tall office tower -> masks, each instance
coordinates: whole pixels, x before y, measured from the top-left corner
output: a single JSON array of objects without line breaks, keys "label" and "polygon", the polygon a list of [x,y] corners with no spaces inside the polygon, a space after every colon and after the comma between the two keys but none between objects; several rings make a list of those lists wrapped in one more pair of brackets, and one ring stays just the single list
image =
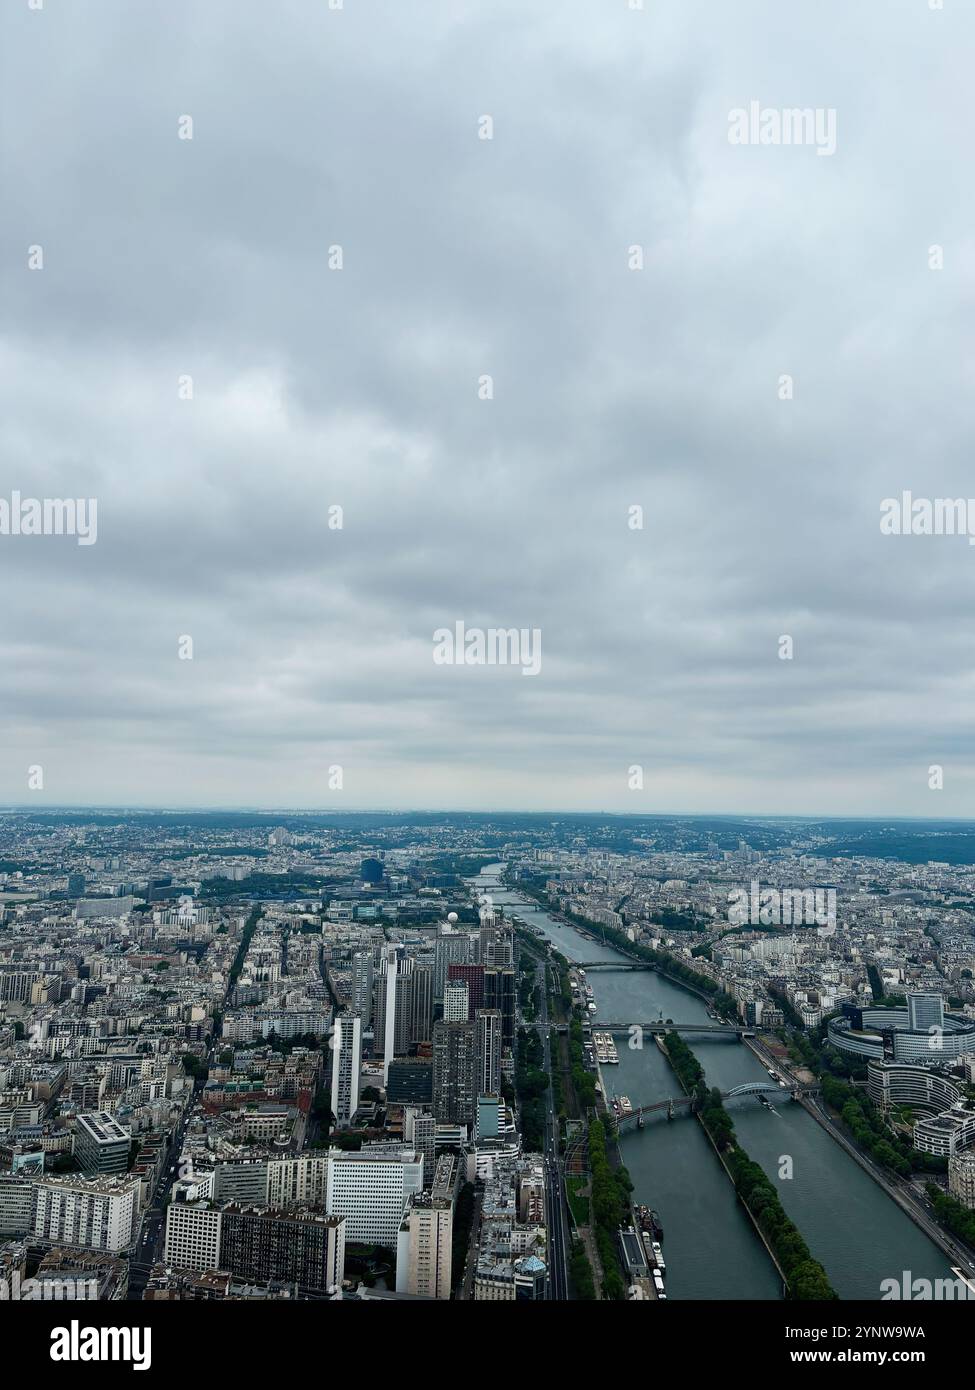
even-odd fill
[{"label": "tall office tower", "polygon": [[514,962],[514,940],[512,932],[506,928],[497,925],[486,930],[482,926],[481,963],[487,967],[499,967],[512,966]]},{"label": "tall office tower", "polygon": [[476,1088],[479,1095],[500,1095],[501,1089],[502,1019],[500,1010],[484,1010],[477,1011],[475,1018],[477,1057],[477,1069]]},{"label": "tall office tower", "polygon": [[434,973],[432,961],[417,962],[410,978],[409,1041],[411,1045],[430,1042],[432,1036],[433,1014],[433,987]]},{"label": "tall office tower", "polygon": [[385,947],[376,966],[373,979],[372,998],[372,1010],[373,1056],[382,1057],[385,1044],[385,1022],[388,979]]},{"label": "tall office tower", "polygon": [[452,980],[448,978],[444,991],[443,1022],[469,1022],[470,1011],[469,992],[467,982],[463,980]]},{"label": "tall office tower", "polygon": [[331,1057],[332,1069],[330,1108],[337,1128],[345,1128],[349,1126],[359,1104],[361,1057],[361,1020],[356,1014],[343,1014],[336,1019],[332,1041]]},{"label": "tall office tower", "polygon": [[103,1112],[90,1113],[77,1116],[75,1135],[75,1155],[83,1172],[87,1175],[119,1175],[127,1172],[131,1146],[131,1136],[110,1113]]},{"label": "tall office tower", "polygon": [[396,1292],[443,1300],[450,1299],[452,1270],[453,1202],[424,1193],[413,1197],[404,1215],[398,1236],[396,1272]]},{"label": "tall office tower", "polygon": [[410,1196],[423,1189],[423,1157],[411,1148],[381,1145],[372,1150],[367,1146],[359,1151],[344,1152],[333,1150],[329,1152],[326,1208],[329,1215],[345,1215],[347,1240],[395,1247],[402,1217]]},{"label": "tall office tower", "polygon": [[468,987],[469,1005],[469,1017],[473,1017],[474,1013],[483,1006],[484,978],[484,969],[482,965],[473,963],[465,964],[451,963],[448,968],[448,984],[452,981],[465,981]]},{"label": "tall office tower", "polygon": [[388,1071],[388,1064],[395,1054],[395,1037],[396,1001],[398,982],[399,949],[393,945],[386,948],[384,966],[384,977],[382,981],[383,1019],[384,1084]]},{"label": "tall office tower", "polygon": [[375,1038],[377,1047],[381,1046],[384,1063],[384,1085],[387,1078],[389,1063],[397,1055],[402,1055],[408,1051],[409,1000],[402,987],[404,979],[413,971],[413,960],[406,956],[402,946],[391,945],[386,947],[376,984]]},{"label": "tall office tower", "polygon": [[240,1278],[262,1282],[273,1280],[297,1283],[301,1288],[321,1292],[340,1288],[344,1275],[346,1219],[340,1215],[328,1216],[312,1211],[242,1208],[232,1204],[222,1210],[219,1267]]},{"label": "tall office tower", "polygon": [[502,1047],[514,1047],[515,1027],[516,978],[514,969],[510,967],[486,967],[484,974],[484,1008],[500,1010],[502,1018]]},{"label": "tall office tower", "polygon": [[477,960],[485,966],[501,966],[513,964],[513,932],[500,909],[483,907],[479,914],[478,947]]},{"label": "tall office tower", "polygon": [[465,964],[470,961],[471,937],[467,932],[460,932],[441,926],[435,945],[434,962],[434,996],[437,1001],[442,1000],[448,972],[450,963]]},{"label": "tall office tower", "polygon": [[[397,986],[394,1034],[394,1056],[402,1056],[409,1053],[413,1030],[414,1004],[414,977],[418,968],[416,960],[413,956],[404,955],[398,960],[397,971]],[[422,1001],[422,981],[420,987]]]},{"label": "tall office tower", "polygon": [[373,1013],[372,1001],[374,964],[372,950],[362,950],[354,953],[352,960],[352,989],[351,1010],[361,1018],[363,1029],[368,1029],[372,1021]]},{"label": "tall office tower", "polygon": [[437,1121],[468,1125],[472,1132],[476,1116],[476,1026],[469,1022],[446,1023],[441,1021],[434,1025],[433,1050],[433,1111]]},{"label": "tall office tower", "polygon": [[140,1182],[139,1178],[103,1177],[75,1177],[46,1177],[36,1182],[37,1189],[33,1233],[36,1239],[56,1244],[117,1252],[126,1248],[132,1240],[138,1215]]},{"label": "tall office tower", "polygon": [[482,911],[480,919],[478,957],[481,964],[487,966],[499,964],[495,957],[495,948],[497,937],[501,931],[500,918],[497,914]]},{"label": "tall office tower", "polygon": [[912,992],[907,994],[908,1018],[908,1027],[912,1030],[927,1032],[932,1028],[944,1029],[944,1006],[942,996],[932,993]]}]

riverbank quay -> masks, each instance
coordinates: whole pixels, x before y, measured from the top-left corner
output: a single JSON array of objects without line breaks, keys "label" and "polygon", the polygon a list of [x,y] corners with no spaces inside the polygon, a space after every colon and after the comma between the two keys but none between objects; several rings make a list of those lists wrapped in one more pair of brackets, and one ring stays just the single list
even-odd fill
[{"label": "riverbank quay", "polygon": [[975,1277],[975,1251],[948,1235],[938,1223],[928,1216],[918,1202],[887,1176],[877,1164],[843,1133],[839,1126],[826,1111],[822,1101],[817,1098],[802,1097],[799,1102],[804,1108],[830,1136],[871,1177],[929,1239],[933,1241],[950,1260],[961,1267],[968,1277]]},{"label": "riverbank quay", "polygon": [[[805,1110],[829,1136],[884,1192],[941,1251],[952,1263],[957,1264],[969,1274],[975,1274],[975,1250],[951,1235],[929,1214],[903,1181],[887,1171],[847,1134],[822,1096],[799,1096],[799,1102]],[[775,1064],[790,1084],[801,1084],[788,1061],[766,1049],[759,1038],[744,1038],[744,1042],[763,1065]]]}]

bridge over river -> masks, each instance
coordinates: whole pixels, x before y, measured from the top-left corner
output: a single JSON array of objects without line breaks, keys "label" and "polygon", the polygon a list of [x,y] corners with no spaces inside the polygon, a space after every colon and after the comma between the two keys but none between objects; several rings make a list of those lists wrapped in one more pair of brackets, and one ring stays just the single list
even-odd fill
[{"label": "bridge over river", "polygon": [[603,1022],[591,1020],[589,1025],[593,1031],[608,1033],[615,1037],[631,1037],[636,1029],[640,1029],[644,1035],[660,1035],[668,1032],[710,1034],[738,1038],[755,1036],[755,1027],[731,1022],[725,1023],[716,1021],[684,1023],[661,1020],[639,1023]]},{"label": "bridge over river", "polygon": [[[720,1093],[722,1100],[751,1096],[769,1095],[788,1096],[790,1100],[798,1100],[803,1096],[816,1092],[820,1089],[819,1084],[784,1087],[777,1081],[770,1079],[766,1082],[759,1081],[742,1084]],[[631,1121],[639,1123],[644,1116],[666,1110],[669,1120],[678,1108],[687,1108],[690,1113],[694,1113],[698,1102],[694,1096],[682,1095],[639,1107],[620,1117],[611,1110],[607,1112],[618,1128]]]},{"label": "bridge over river", "polygon": [[571,968],[589,971],[625,971],[629,970],[644,971],[656,971],[658,966],[649,962],[627,961],[620,960],[616,961],[573,961],[569,962]]}]

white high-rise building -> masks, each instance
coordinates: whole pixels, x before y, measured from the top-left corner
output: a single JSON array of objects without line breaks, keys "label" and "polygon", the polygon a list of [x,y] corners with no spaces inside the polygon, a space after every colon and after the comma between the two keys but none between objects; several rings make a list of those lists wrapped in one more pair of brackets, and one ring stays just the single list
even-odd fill
[{"label": "white high-rise building", "polygon": [[452,1270],[453,1206],[450,1200],[424,1193],[412,1198],[400,1226],[397,1243],[396,1292],[443,1300],[450,1299]]},{"label": "white high-rise building", "polygon": [[389,946],[386,951],[384,989],[383,1081],[385,1085],[388,1080],[389,1065],[395,1055],[396,1009],[398,974],[398,952],[396,946]]},{"label": "white high-rise building", "polygon": [[349,1241],[379,1244],[396,1249],[401,1220],[409,1198],[423,1189],[423,1156],[409,1147],[382,1144],[350,1152],[333,1151],[329,1153],[326,1209],[329,1215],[346,1216],[346,1234]]},{"label": "white high-rise building", "polygon": [[37,1239],[54,1243],[116,1253],[128,1247],[134,1236],[139,1207],[138,1200],[140,1180],[109,1177],[86,1178],[85,1177],[49,1177],[38,1181],[34,1218],[34,1234]]},{"label": "white high-rise building", "polygon": [[334,1027],[332,1055],[331,1108],[336,1127],[344,1128],[349,1126],[359,1104],[361,1060],[361,1020],[357,1015],[348,1014],[337,1017]]},{"label": "white high-rise building", "polygon": [[469,1000],[470,996],[468,984],[465,980],[452,980],[447,982],[444,989],[443,1018],[444,1022],[467,1022],[469,1017]]},{"label": "white high-rise building", "polygon": [[205,1204],[172,1202],[168,1208],[165,1245],[165,1259],[167,1264],[194,1270],[219,1270],[222,1212]]}]

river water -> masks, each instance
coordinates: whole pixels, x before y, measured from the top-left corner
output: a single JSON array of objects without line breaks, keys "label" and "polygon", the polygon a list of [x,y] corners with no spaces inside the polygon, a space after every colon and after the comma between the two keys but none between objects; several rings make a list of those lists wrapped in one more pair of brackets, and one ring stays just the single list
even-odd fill
[{"label": "river water", "polygon": [[[784,1206],[842,1299],[879,1300],[884,1278],[951,1278],[947,1258],[802,1107],[784,1098],[769,1112],[753,1097],[727,1101],[740,1143],[774,1183]],[[781,1281],[741,1205],[698,1120],[679,1114],[675,1119],[649,1118],[643,1132],[627,1125],[620,1138],[621,1153],[635,1186],[634,1199],[657,1209],[664,1227],[668,1298],[769,1300],[782,1297]],[[663,1018],[683,1022],[708,1021],[702,999],[651,971],[590,971],[588,975],[598,1007],[594,1019],[626,1024]],[[666,1059],[652,1041],[633,1051],[622,1037],[616,1040],[621,1064],[602,1068],[608,1095],[627,1094],[636,1107],[682,1094]],[[687,1039],[711,1083],[725,1090],[747,1081],[767,1079],[767,1071],[747,1047],[734,1041],[692,1035]],[[524,911],[525,920],[541,928],[569,961],[624,961],[616,949],[588,940],[544,911]],[[472,883],[509,912],[532,906],[523,896],[498,886],[499,866],[488,866]],[[792,1178],[779,1178],[781,1158],[791,1157]]]}]

